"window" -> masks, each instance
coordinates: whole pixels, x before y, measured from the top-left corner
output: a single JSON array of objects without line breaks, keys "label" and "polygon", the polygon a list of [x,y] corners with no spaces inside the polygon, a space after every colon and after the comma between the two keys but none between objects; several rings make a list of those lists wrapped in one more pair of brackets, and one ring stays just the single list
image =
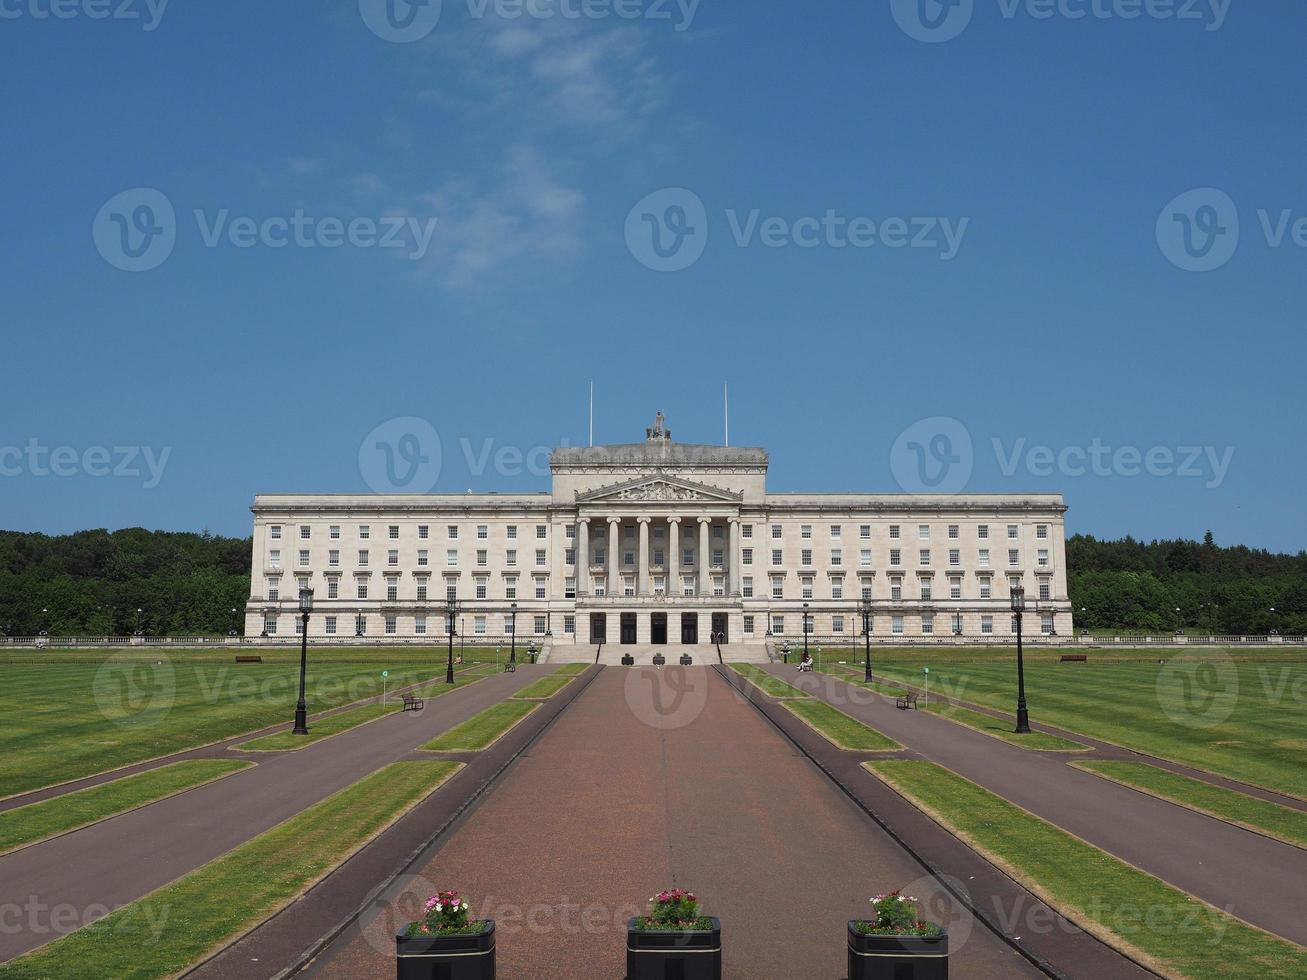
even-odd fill
[{"label": "window", "polygon": [[276,617],[270,616],[265,616],[263,623],[263,632],[269,635],[276,635],[277,631],[277,621]]},{"label": "window", "polygon": [[280,525],[272,525],[270,528],[270,538],[273,540],[280,540],[282,536],[282,529]]},{"label": "window", "polygon": [[656,596],[664,596],[666,593],[666,579],[661,576],[653,577],[653,594]]},{"label": "window", "polygon": [[474,633],[477,635],[485,635],[486,631],[487,620],[485,616],[476,616],[474,619]]},{"label": "window", "polygon": [[933,635],[934,631],[934,616],[931,614],[923,614],[921,618],[921,631],[922,635]]},{"label": "window", "polygon": [[546,567],[547,563],[547,553],[545,549],[537,549],[535,552],[535,563],[536,567]]},{"label": "window", "polygon": [[604,568],[606,565],[606,552],[601,549],[596,549],[592,557],[592,565],[597,568]]},{"label": "window", "polygon": [[871,549],[861,549],[859,553],[859,563],[860,567],[871,567],[872,563],[872,554]]},{"label": "window", "polygon": [[457,586],[456,581],[451,579],[446,582],[446,600],[457,600]]},{"label": "window", "polygon": [[575,635],[576,629],[575,615],[566,615],[564,618],[564,633],[567,635]]},{"label": "window", "polygon": [[425,549],[417,551],[417,563],[418,567],[429,567],[429,552]]},{"label": "window", "polygon": [[1007,525],[1007,536],[1009,540],[1014,540],[1018,538],[1019,534],[1019,525]]},{"label": "window", "polygon": [[623,555],[623,564],[627,567],[635,567],[635,551],[626,551]]},{"label": "window", "polygon": [[930,540],[930,525],[919,525],[918,532],[919,540]]},{"label": "window", "polygon": [[901,550],[896,548],[890,550],[890,559],[889,564],[893,567],[897,567],[901,566]]},{"label": "window", "polygon": [[1011,567],[1018,567],[1020,564],[1020,560],[1019,549],[1008,549],[1008,565]]},{"label": "window", "polygon": [[574,540],[577,533],[576,525],[566,525],[565,534],[567,540]]},{"label": "window", "polygon": [[449,540],[458,540],[459,536],[459,529],[457,525],[449,525],[447,528],[447,536]]},{"label": "window", "polygon": [[334,577],[328,579],[328,591],[327,598],[330,600],[334,600],[339,599],[339,579]]},{"label": "window", "polygon": [[978,551],[978,564],[982,567],[989,567],[990,563],[990,553],[989,549],[985,548]]},{"label": "window", "polygon": [[517,564],[517,549],[506,549],[505,562],[508,567],[515,567]]},{"label": "window", "polygon": [[488,567],[488,551],[484,549],[476,551],[476,563],[478,567]]},{"label": "window", "polygon": [[772,564],[775,568],[783,565],[783,551],[780,549],[774,549],[772,552]]},{"label": "window", "polygon": [[360,539],[370,539],[370,525],[360,525],[358,529],[358,534]]},{"label": "window", "polygon": [[478,540],[484,540],[488,538],[488,525],[479,525],[476,530],[476,536]]},{"label": "window", "polygon": [[486,578],[478,578],[475,582],[475,598],[478,600],[485,600],[488,596],[488,584]]},{"label": "window", "polygon": [[1042,601],[1051,601],[1051,587],[1049,578],[1040,577],[1039,582],[1039,599]]},{"label": "window", "polygon": [[779,525],[771,525],[771,535],[772,539],[782,539],[782,527]]},{"label": "window", "polygon": [[981,540],[987,540],[989,537],[989,526],[986,524],[982,524],[977,527],[978,538]]},{"label": "window", "polygon": [[424,582],[416,585],[416,599],[420,602],[426,602],[428,599],[428,585]]},{"label": "window", "polygon": [[900,525],[891,525],[889,528],[889,538],[892,540],[896,540],[900,538]]},{"label": "window", "polygon": [[713,593],[714,597],[725,597],[725,589],[724,578],[720,577],[714,577],[713,582]]},{"label": "window", "polygon": [[308,549],[303,549],[298,552],[298,565],[301,567],[308,567],[310,563],[309,557],[310,553]]},{"label": "window", "polygon": [[336,635],[337,631],[337,617],[333,616],[325,617],[325,631],[327,635]]},{"label": "window", "polygon": [[269,553],[269,566],[273,568],[281,568],[281,551],[273,549]]},{"label": "window", "polygon": [[904,618],[900,615],[894,615],[891,619],[891,632],[895,635],[902,635],[904,632]]},{"label": "window", "polygon": [[712,554],[711,563],[713,568],[720,568],[724,567],[724,553],[722,549],[713,549]]},{"label": "window", "polygon": [[388,602],[394,602],[398,600],[398,585],[392,580],[387,582],[386,591],[386,598]]},{"label": "window", "polygon": [[746,636],[750,636],[754,635],[755,629],[754,623],[755,619],[753,615],[747,614],[743,616],[743,630]]},{"label": "window", "polygon": [[871,525],[860,525],[859,535],[862,540],[870,540],[871,536]]},{"label": "window", "polygon": [[951,540],[958,540],[960,536],[960,529],[959,525],[954,524],[948,526],[948,538]]},{"label": "window", "polygon": [[1037,525],[1036,530],[1036,538],[1042,540],[1047,540],[1049,536],[1049,529],[1048,525]]},{"label": "window", "polygon": [[360,600],[368,600],[368,582],[364,579],[357,580],[356,589],[356,597]]},{"label": "window", "polygon": [[505,599],[514,600],[517,598],[517,582],[516,578],[510,577],[505,580]]},{"label": "window", "polygon": [[785,617],[782,615],[774,615],[772,618],[772,632],[776,635],[783,635],[785,631]]},{"label": "window", "polygon": [[446,555],[446,567],[456,567],[458,563],[458,553],[456,549],[448,549]]},{"label": "window", "polygon": [[575,577],[569,577],[565,579],[565,599],[576,599],[576,581]]},{"label": "window", "polygon": [[992,635],[993,631],[993,615],[985,615],[981,617],[981,635]]},{"label": "window", "polygon": [[962,579],[957,577],[953,577],[949,579],[950,599],[958,600],[962,598]]},{"label": "window", "polygon": [[427,632],[427,620],[425,616],[419,616],[421,615],[415,617],[414,624],[414,630],[416,635],[425,635]]},{"label": "window", "polygon": [[987,576],[980,578],[980,599],[992,599],[992,579]]},{"label": "window", "polygon": [[547,597],[547,588],[545,579],[541,578],[535,578],[534,595],[536,600],[545,600]]},{"label": "window", "polygon": [[830,564],[833,567],[842,567],[842,549],[831,549]]},{"label": "window", "polygon": [[390,525],[388,528],[388,540],[398,540],[400,536],[400,528],[396,525]]},{"label": "window", "polygon": [[742,565],[753,565],[753,555],[754,553],[752,548],[743,548],[741,552],[741,559]]},{"label": "window", "polygon": [[741,533],[743,538],[748,539],[752,539],[753,535],[753,524],[741,524]]},{"label": "window", "polygon": [[1054,619],[1053,614],[1049,613],[1041,615],[1041,632],[1045,635],[1051,635],[1054,631]]},{"label": "window", "polygon": [[771,595],[773,599],[784,599],[784,578],[778,576],[771,579]]},{"label": "window", "polygon": [[311,528],[307,525],[301,525],[299,529],[299,535],[301,540],[309,540],[311,537]]},{"label": "window", "polygon": [[960,549],[950,549],[948,555],[949,566],[958,567],[961,565],[960,556]]},{"label": "window", "polygon": [[830,525],[830,537],[833,539],[840,539],[842,535],[842,525]]},{"label": "window", "polygon": [[813,600],[813,588],[814,580],[810,577],[805,577],[801,580],[802,594],[802,598],[806,600]]},{"label": "window", "polygon": [[901,601],[903,597],[902,590],[902,578],[893,578],[891,581],[891,601]]},{"label": "window", "polygon": [[754,579],[751,577],[744,577],[742,581],[742,596],[746,599],[752,599],[754,596]]},{"label": "window", "polygon": [[546,616],[536,615],[533,619],[533,631],[536,636],[542,636],[546,633],[547,627],[547,620]]},{"label": "window", "polygon": [[341,529],[339,525],[334,525],[329,527],[329,538],[332,540],[339,540],[341,536]]},{"label": "window", "polygon": [[801,565],[806,566],[812,566],[812,556],[813,554],[812,549],[801,549]]},{"label": "window", "polygon": [[329,551],[329,567],[339,567],[340,563],[340,552],[337,548]]},{"label": "window", "polygon": [[575,567],[577,563],[577,553],[575,548],[569,548],[565,550],[565,563],[566,565]]},{"label": "window", "polygon": [[536,536],[537,540],[545,540],[547,537],[547,525],[536,525]]},{"label": "window", "polygon": [[812,525],[801,525],[801,539],[812,539]]},{"label": "window", "polygon": [[843,579],[838,577],[831,580],[831,597],[835,600],[842,600],[844,592],[843,585]]},{"label": "window", "polygon": [[506,535],[509,540],[515,540],[517,537],[517,525],[509,525],[506,529]]},{"label": "window", "polygon": [[836,615],[832,617],[832,633],[839,634],[844,633],[844,616],[840,615]]},{"label": "window", "polygon": [[279,601],[279,581],[276,579],[269,579],[267,586],[267,597],[269,601]]},{"label": "window", "polygon": [[860,594],[862,599],[869,599],[873,598],[873,591],[872,582],[869,578],[862,581]]},{"label": "window", "polygon": [[369,550],[359,550],[357,554],[357,564],[361,567],[367,567],[369,564]]},{"label": "window", "polygon": [[933,598],[933,586],[932,579],[921,579],[920,586],[920,597],[922,601],[931,601]]},{"label": "window", "polygon": [[683,551],[683,558],[682,563],[683,567],[692,567],[694,564],[694,552],[692,548],[685,548]]},{"label": "window", "polygon": [[931,563],[931,554],[930,549],[921,549],[919,552],[919,566],[929,566]]},{"label": "window", "polygon": [[387,562],[389,567],[396,567],[399,563],[399,553],[397,549],[390,549],[387,553]]},{"label": "window", "polygon": [[1039,549],[1037,553],[1037,562],[1040,567],[1048,567],[1050,562],[1048,549]]}]

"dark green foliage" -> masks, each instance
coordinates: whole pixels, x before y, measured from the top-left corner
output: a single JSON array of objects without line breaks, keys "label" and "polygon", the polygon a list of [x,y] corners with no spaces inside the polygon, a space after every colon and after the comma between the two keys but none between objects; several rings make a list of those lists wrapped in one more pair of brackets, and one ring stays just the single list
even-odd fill
[{"label": "dark green foliage", "polygon": [[1218,547],[1209,532],[1202,542],[1185,540],[1142,542],[1129,537],[1115,541],[1101,541],[1091,536],[1076,535],[1066,541],[1070,596],[1079,628],[1168,632],[1181,628],[1194,632],[1226,634],[1265,634],[1274,629],[1285,635],[1307,634],[1307,553],[1284,555],[1242,547]]},{"label": "dark green foliage", "polygon": [[117,531],[93,530],[62,536],[0,531],[0,629],[10,635],[35,635],[45,630],[53,635],[127,635],[139,630],[148,635],[225,635],[230,629],[242,629],[244,607],[249,595],[251,540],[215,537],[208,533],[169,533],[136,528]]}]

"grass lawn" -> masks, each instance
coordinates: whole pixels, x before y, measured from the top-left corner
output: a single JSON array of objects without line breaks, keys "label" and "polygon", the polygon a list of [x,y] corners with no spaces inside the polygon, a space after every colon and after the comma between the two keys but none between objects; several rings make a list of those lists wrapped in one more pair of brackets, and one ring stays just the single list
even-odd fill
[{"label": "grass lawn", "polygon": [[[309,736],[295,736],[288,730],[235,745],[238,750],[267,752],[299,750],[322,740],[402,711],[403,706],[401,696],[391,693],[384,706],[378,702],[344,710],[328,716],[309,719]],[[417,693],[425,700],[431,700],[480,680],[485,675],[476,668],[471,668],[456,676],[454,685],[448,685],[443,680],[431,683]]]},{"label": "grass lawn", "polygon": [[465,722],[443,733],[420,748],[430,751],[481,751],[491,745],[540,706],[536,702],[508,700],[491,706]]},{"label": "grass lawn", "polygon": [[[0,655],[5,684],[0,685],[0,798],[105,771],[290,721],[297,695],[299,651],[288,648],[258,650],[265,663],[235,665],[234,656],[249,649],[154,650],[128,648],[112,651],[8,651]],[[390,669],[389,689],[443,675],[445,658],[440,648],[309,648],[306,699],[311,713],[381,694],[381,670]]]},{"label": "grass lawn", "polygon": [[[1031,719],[1302,798],[1307,798],[1307,767],[1301,764],[1307,748],[1307,712],[1301,711],[1300,694],[1307,686],[1307,657],[1300,649],[1210,649],[1200,650],[1088,650],[1088,664],[1059,664],[1060,650],[1027,650],[1026,683]],[[875,672],[920,687],[923,667],[930,666],[930,692],[1012,712],[1016,695],[1015,657],[1013,648],[874,649]],[[842,659],[855,659],[847,650]],[[827,663],[837,658],[828,652]]]},{"label": "grass lawn", "polygon": [[838,747],[849,750],[895,750],[903,748],[900,744],[820,700],[809,699],[805,700],[790,700],[783,702],[783,706],[808,724]]},{"label": "grass lawn", "polygon": [[863,765],[1060,912],[1111,945],[1122,948],[1163,975],[1202,980],[1224,980],[1229,977],[1302,978],[1307,967],[1307,951],[1238,920],[1072,836],[938,765],[917,760],[882,760]]},{"label": "grass lawn", "polygon": [[1307,849],[1307,813],[1251,797],[1244,794],[1142,763],[1106,760],[1083,760],[1072,764],[1078,767],[1161,798]]},{"label": "grass lawn", "polygon": [[552,697],[575,679],[575,675],[552,675],[536,681],[522,689],[512,696],[514,700],[546,700]]},{"label": "grass lawn", "polygon": [[387,766],[180,879],[31,954],[0,965],[0,978],[154,978],[174,975],[281,909],[428,795],[459,768],[458,763],[436,760],[400,762]]},{"label": "grass lawn", "polygon": [[765,694],[771,697],[781,699],[793,698],[798,699],[808,699],[809,695],[801,690],[766,672],[756,665],[739,663],[732,663],[727,666],[751,682]]},{"label": "grass lawn", "polygon": [[122,778],[104,784],[0,813],[0,853],[50,838],[198,786],[250,767],[254,764],[238,760],[203,759],[184,761]]}]

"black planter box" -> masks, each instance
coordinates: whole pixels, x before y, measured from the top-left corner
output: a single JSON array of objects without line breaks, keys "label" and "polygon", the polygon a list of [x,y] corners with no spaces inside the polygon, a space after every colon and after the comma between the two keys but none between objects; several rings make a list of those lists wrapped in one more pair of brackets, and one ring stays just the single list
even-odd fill
[{"label": "black planter box", "polygon": [[622,666],[634,666],[636,662],[632,654],[624,654],[621,659]]},{"label": "black planter box", "polygon": [[652,661],[655,666],[662,666],[666,664],[666,657],[660,653],[659,654],[655,654]]},{"label": "black planter box", "polygon": [[693,665],[693,657],[687,654],[683,654],[680,658],[680,664],[683,666],[689,666]]},{"label": "black planter box", "polygon": [[644,931],[635,929],[636,918],[628,920],[627,948],[627,980],[721,980],[721,927],[718,918],[710,918],[712,929],[702,931]]},{"label": "black planter box", "polygon": [[937,937],[866,935],[856,931],[857,919],[848,922],[848,980],[948,980],[948,940],[946,931]]},{"label": "black planter box", "polygon": [[494,920],[489,920],[488,927],[484,932],[472,935],[438,936],[409,938],[403,934],[396,936],[397,956],[397,980],[496,980],[496,938]]}]

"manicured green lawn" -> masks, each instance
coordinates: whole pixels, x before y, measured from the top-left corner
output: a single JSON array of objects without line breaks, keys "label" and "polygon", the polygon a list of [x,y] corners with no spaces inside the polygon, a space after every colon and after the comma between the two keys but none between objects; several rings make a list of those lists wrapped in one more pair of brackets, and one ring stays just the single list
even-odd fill
[{"label": "manicured green lawn", "polygon": [[[299,651],[286,648],[258,651],[265,663],[235,665],[234,656],[250,650],[220,649],[155,651],[128,647],[117,651],[9,651],[0,655],[0,798],[128,765],[291,720],[297,695]],[[306,699],[311,713],[381,694],[381,670],[390,669],[389,690],[444,674],[444,652],[438,648],[364,649],[310,647]]]},{"label": "manicured green lawn", "polygon": [[0,853],[70,831],[192,788],[252,766],[252,763],[237,760],[201,759],[180,762],[0,813]]},{"label": "manicured green lawn", "polygon": [[1307,951],[1246,924],[1068,834],[938,765],[918,760],[882,760],[864,765],[1059,911],[1114,946],[1123,947],[1164,974],[1199,980],[1225,980],[1230,977],[1301,978],[1307,970]]},{"label": "manicured green lawn", "polygon": [[1251,797],[1244,794],[1142,763],[1108,760],[1083,760],[1072,764],[1078,767],[1159,797],[1307,849],[1307,813]]},{"label": "manicured green lawn", "polygon": [[900,744],[877,731],[817,699],[789,700],[783,702],[784,707],[810,725],[838,747],[851,750],[894,750],[903,748]]},{"label": "manicured green lawn", "polygon": [[512,696],[514,700],[545,700],[552,697],[575,679],[575,675],[552,675],[536,681],[528,685]]},{"label": "manicured green lawn", "polygon": [[480,751],[488,747],[540,706],[536,702],[508,700],[492,706],[459,725],[443,733],[420,748],[431,751]]},{"label": "manicured green lawn", "polygon": [[172,976],[279,910],[428,795],[460,767],[454,762],[434,760],[401,762],[389,765],[171,884],[27,956],[0,965],[0,980],[48,978],[150,978]]},{"label": "manicured green lawn", "polygon": [[[1307,767],[1301,763],[1307,748],[1307,717],[1299,698],[1307,683],[1307,660],[1301,650],[1167,649],[1152,651],[1087,651],[1090,663],[1060,664],[1060,651],[1027,651],[1026,684],[1032,722],[1051,725],[1307,799]],[[1010,713],[1016,701],[1015,652],[1009,648],[960,649],[946,648],[874,649],[875,672],[920,687],[923,667],[930,666],[930,691]]]},{"label": "manicured green lawn", "polygon": [[806,699],[810,696],[801,690],[766,672],[756,665],[740,663],[731,663],[726,666],[735,671],[755,685],[765,694],[771,697],[784,699],[789,698]]}]

